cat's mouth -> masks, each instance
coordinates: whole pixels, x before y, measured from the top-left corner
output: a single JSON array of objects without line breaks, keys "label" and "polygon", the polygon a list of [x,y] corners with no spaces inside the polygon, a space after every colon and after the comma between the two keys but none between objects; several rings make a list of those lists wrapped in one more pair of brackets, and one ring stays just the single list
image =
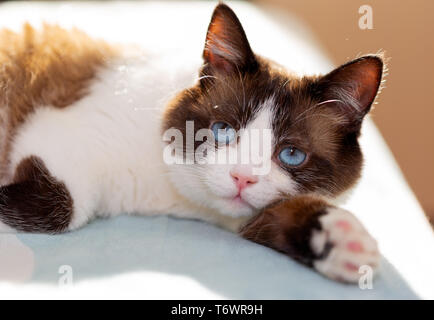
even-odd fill
[{"label": "cat's mouth", "polygon": [[245,200],[244,201],[240,194],[239,194],[232,199],[232,200],[237,203],[238,202],[243,204],[247,204]]},{"label": "cat's mouth", "polygon": [[238,193],[235,197],[230,198],[229,201],[237,206],[242,207],[248,207],[252,209],[254,209],[252,205],[246,200],[245,200],[241,194],[242,193]]}]

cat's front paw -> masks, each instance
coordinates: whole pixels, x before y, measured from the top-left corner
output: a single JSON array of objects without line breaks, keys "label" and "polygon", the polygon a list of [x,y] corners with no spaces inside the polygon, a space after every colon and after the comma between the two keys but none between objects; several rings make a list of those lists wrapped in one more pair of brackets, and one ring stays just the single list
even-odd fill
[{"label": "cat's front paw", "polygon": [[316,255],[321,258],[313,261],[313,266],[316,270],[329,278],[345,282],[353,283],[358,282],[361,275],[359,272],[361,266],[370,266],[374,272],[378,269],[380,260],[380,254],[377,245],[376,240],[372,238],[360,222],[348,211],[338,208],[333,207],[327,209],[326,214],[322,215],[319,219],[321,226],[321,230],[314,230],[311,239],[311,246]]}]

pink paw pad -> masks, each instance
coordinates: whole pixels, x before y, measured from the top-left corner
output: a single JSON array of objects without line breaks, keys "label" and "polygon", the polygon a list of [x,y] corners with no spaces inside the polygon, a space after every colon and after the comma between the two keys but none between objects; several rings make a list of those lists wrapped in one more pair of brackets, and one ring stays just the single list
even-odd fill
[{"label": "pink paw pad", "polygon": [[344,220],[340,220],[336,222],[336,226],[347,232],[351,230],[352,228],[351,224],[347,221]]},{"label": "pink paw pad", "polygon": [[358,271],[359,269],[360,268],[356,265],[352,263],[348,262],[345,263],[345,268],[349,270],[350,271]]},{"label": "pink paw pad", "polygon": [[363,252],[364,250],[363,246],[360,242],[354,241],[350,241],[352,242],[348,242],[347,247],[348,250],[354,252]]}]

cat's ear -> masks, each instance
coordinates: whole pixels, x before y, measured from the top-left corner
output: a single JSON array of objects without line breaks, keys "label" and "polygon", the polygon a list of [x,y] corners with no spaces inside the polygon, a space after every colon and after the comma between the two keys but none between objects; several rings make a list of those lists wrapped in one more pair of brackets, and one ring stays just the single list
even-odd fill
[{"label": "cat's ear", "polygon": [[228,74],[239,71],[242,72],[256,68],[257,64],[255,57],[251,49],[245,33],[240,22],[235,14],[227,5],[220,3],[214,10],[208,29],[203,56],[205,64],[202,73],[205,75],[211,73],[221,73]]},{"label": "cat's ear", "polygon": [[341,66],[319,79],[319,83],[318,92],[322,101],[318,104],[326,104],[336,108],[346,121],[347,130],[356,131],[360,129],[360,125],[364,117],[369,111],[378,93],[382,79],[383,71],[383,62],[382,58],[376,55],[368,55],[349,62]]}]

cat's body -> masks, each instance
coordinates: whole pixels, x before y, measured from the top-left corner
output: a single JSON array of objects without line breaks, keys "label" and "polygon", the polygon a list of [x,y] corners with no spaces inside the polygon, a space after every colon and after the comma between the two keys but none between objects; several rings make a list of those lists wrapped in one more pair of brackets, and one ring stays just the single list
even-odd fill
[{"label": "cat's body", "polygon": [[[171,214],[188,218],[199,218],[222,225],[235,231],[240,227],[234,224],[234,219],[217,214],[193,204],[180,196],[168,178],[167,169],[162,157],[164,144],[161,138],[161,121],[165,107],[173,94],[191,85],[199,65],[186,66],[185,62],[174,68],[167,68],[166,63],[177,56],[151,56],[118,52],[118,55],[104,57],[104,65],[96,67],[95,75],[89,81],[85,96],[62,109],[51,105],[40,104],[17,129],[10,152],[7,175],[12,176],[20,162],[31,156],[38,156],[44,163],[50,173],[65,184],[76,206],[67,230],[79,227],[98,216],[108,217],[126,213],[143,215],[160,214]],[[77,63],[86,63],[80,59]]]},{"label": "cat's body", "polygon": [[[373,102],[381,79],[382,64],[380,59],[372,56],[351,63],[325,77],[297,78],[273,63],[253,55],[238,20],[228,7],[221,4],[216,9],[208,32],[204,58],[206,63],[197,78],[198,63],[188,63],[174,53],[162,57],[134,53],[93,40],[77,32],[68,32],[56,27],[47,27],[39,34],[27,25],[22,35],[4,32],[1,36],[0,58],[3,68],[0,72],[0,134],[0,229],[42,232],[61,232],[76,229],[94,218],[128,214],[150,215],[165,214],[204,220],[242,234],[246,238],[283,252],[335,279],[356,282],[358,267],[363,264],[378,265],[378,254],[375,243],[352,215],[327,203],[352,187],[359,176],[362,160],[357,141],[361,120]],[[189,120],[195,124],[194,133],[223,123],[237,129],[273,131],[271,156],[260,161],[269,170],[257,177],[250,172],[254,166],[245,163],[201,164],[197,161],[249,143],[247,134],[241,134],[234,143],[225,135],[225,145],[214,146],[190,164],[168,164],[164,155],[165,149],[171,144],[188,159],[187,140],[181,142],[161,139],[167,130],[176,129],[186,137]],[[291,150],[282,156],[286,145]],[[336,107],[336,102],[349,105]]]}]

